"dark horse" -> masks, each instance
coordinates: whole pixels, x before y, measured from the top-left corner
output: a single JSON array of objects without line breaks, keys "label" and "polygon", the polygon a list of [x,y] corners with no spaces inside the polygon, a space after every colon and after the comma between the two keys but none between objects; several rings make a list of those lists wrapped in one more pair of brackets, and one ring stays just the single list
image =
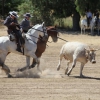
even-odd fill
[{"label": "dark horse", "polygon": [[[43,52],[45,51],[48,40],[50,36],[51,36],[51,37],[53,41],[53,42],[57,42],[58,38],[58,34],[57,30],[55,26],[49,26],[48,25],[47,30],[48,37],[46,41],[44,41],[41,39],[38,40],[37,45],[37,49],[35,53],[38,58],[40,58],[41,57]],[[29,69],[35,67],[36,63],[35,59],[34,58],[31,66],[30,65],[30,57],[27,56],[26,59],[27,63],[25,64],[28,64],[24,67],[20,69],[17,70],[19,71],[23,71],[27,69]],[[40,63],[40,59],[39,62],[37,65],[38,70],[40,71],[39,67]]]}]

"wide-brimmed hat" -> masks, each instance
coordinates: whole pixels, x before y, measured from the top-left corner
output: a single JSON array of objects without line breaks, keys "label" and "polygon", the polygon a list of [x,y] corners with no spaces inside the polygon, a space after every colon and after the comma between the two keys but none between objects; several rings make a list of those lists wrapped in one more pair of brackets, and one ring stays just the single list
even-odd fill
[{"label": "wide-brimmed hat", "polygon": [[18,17],[17,12],[13,11],[11,11],[8,13],[16,18],[20,17],[19,16]]},{"label": "wide-brimmed hat", "polygon": [[34,17],[30,15],[32,14],[29,13],[26,13],[25,15],[24,13],[24,17],[30,17]]}]

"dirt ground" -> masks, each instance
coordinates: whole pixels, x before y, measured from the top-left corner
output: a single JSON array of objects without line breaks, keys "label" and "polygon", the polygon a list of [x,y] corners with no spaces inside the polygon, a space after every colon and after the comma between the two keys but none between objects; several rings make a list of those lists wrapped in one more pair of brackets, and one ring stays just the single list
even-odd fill
[{"label": "dirt ground", "polygon": [[[60,71],[56,71],[56,68],[58,63],[60,48],[61,50],[62,45],[66,43],[66,42],[59,39],[57,43],[47,43],[49,46],[43,54],[41,58],[41,62],[40,67],[42,71],[42,73],[38,72],[36,67],[30,70],[29,70],[22,72],[18,72],[16,71],[17,69],[22,67],[25,66],[25,56],[20,55],[11,53],[11,54],[8,55],[5,63],[8,65],[11,71],[12,76],[16,76],[16,78],[7,78],[5,74],[1,69],[0,72],[0,100],[100,100],[100,51],[97,51],[96,54],[96,64],[92,64],[89,62],[86,64],[83,70],[83,74],[87,77],[83,78],[81,78],[79,77],[80,67],[80,63],[77,63],[76,67],[73,70],[70,76],[64,75],[64,73],[66,66],[66,61],[64,60],[62,61],[62,65]],[[100,48],[100,36],[80,35],[80,32],[66,32],[62,31],[64,32],[60,32],[60,37],[68,41],[78,41],[86,43],[95,48],[98,49]],[[6,28],[2,27],[0,27],[0,36],[5,35],[7,35],[6,30]],[[50,38],[49,41],[52,41]]]}]

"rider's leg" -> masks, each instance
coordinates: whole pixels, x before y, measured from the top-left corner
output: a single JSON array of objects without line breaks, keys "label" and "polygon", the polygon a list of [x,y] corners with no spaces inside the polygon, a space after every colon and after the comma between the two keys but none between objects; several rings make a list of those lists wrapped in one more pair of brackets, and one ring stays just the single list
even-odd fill
[{"label": "rider's leg", "polygon": [[15,30],[14,32],[16,36],[17,40],[16,39],[17,45],[17,50],[16,48],[17,51],[22,53],[20,40],[20,35],[18,34],[20,34],[18,30]]}]

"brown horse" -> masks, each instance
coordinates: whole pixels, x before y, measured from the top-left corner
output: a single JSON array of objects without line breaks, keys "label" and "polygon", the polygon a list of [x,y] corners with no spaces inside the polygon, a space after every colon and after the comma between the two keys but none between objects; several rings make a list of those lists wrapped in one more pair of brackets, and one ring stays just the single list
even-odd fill
[{"label": "brown horse", "polygon": [[[35,53],[38,58],[40,58],[41,57],[43,52],[45,51],[46,47],[46,43],[47,43],[50,36],[51,36],[51,37],[53,41],[53,42],[57,42],[58,38],[58,36],[57,38],[58,34],[57,30],[55,26],[49,26],[48,28],[47,26],[47,31],[48,37],[46,41],[44,41],[41,39],[38,40],[37,45],[37,49]],[[26,62],[27,65],[24,67],[20,69],[17,70],[19,71],[23,71],[27,69],[29,69],[35,67],[36,63],[37,62],[33,59],[32,65],[30,67],[30,57],[26,57],[27,64]],[[40,63],[40,59],[39,62],[37,65],[38,70],[40,71],[39,67]]]}]

